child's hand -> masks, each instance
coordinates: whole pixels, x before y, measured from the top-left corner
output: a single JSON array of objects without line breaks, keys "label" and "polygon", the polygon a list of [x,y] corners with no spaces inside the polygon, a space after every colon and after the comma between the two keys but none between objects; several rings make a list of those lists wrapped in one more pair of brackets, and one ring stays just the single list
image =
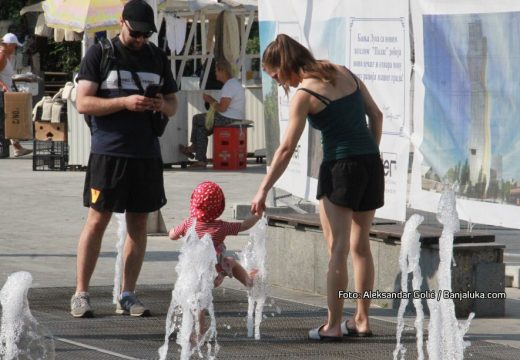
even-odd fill
[{"label": "child's hand", "polygon": [[257,269],[252,269],[248,274],[248,278],[246,282],[246,286],[249,288],[253,287],[256,276],[259,270]]},{"label": "child's hand", "polygon": [[222,273],[221,274],[220,272],[214,280],[214,288],[216,288],[221,285],[225,277]]},{"label": "child's hand", "polygon": [[240,230],[238,231],[244,231],[248,230],[254,226],[262,216],[261,214],[256,213],[252,213],[250,216],[241,223]]},{"label": "child's hand", "polygon": [[180,236],[175,234],[174,229],[173,227],[169,232],[169,236],[170,240],[177,240],[181,237]]}]

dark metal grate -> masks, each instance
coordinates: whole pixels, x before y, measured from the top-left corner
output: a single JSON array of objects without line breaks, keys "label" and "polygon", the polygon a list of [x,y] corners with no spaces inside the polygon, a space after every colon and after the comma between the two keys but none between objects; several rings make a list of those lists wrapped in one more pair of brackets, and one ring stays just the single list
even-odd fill
[{"label": "dark metal grate", "polygon": [[[376,336],[370,338],[348,339],[340,343],[316,343],[307,340],[307,331],[325,321],[326,309],[276,299],[274,305],[264,307],[265,318],[261,327],[262,339],[258,341],[248,338],[246,329],[247,297],[245,292],[229,289],[216,289],[213,294],[217,321],[218,341],[221,347],[218,359],[307,359],[391,359],[395,344],[395,325],[372,318],[371,325]],[[46,288],[30,289],[29,300],[32,313],[42,325],[46,326],[55,338],[56,359],[76,360],[89,359],[115,359],[127,357],[142,359],[158,359],[157,349],[163,344],[165,319],[171,296],[171,285],[155,285],[140,287],[140,299],[152,310],[152,317],[143,318],[114,315],[115,306],[111,304],[111,287],[91,287],[92,305],[97,316],[92,319],[74,319],[68,314],[70,297],[74,289],[68,288]],[[464,357],[474,359],[518,359],[518,349],[482,341],[474,340]],[[416,359],[415,332],[404,331],[402,341],[407,348],[407,359]],[[171,341],[168,359],[179,359],[179,346]],[[276,307],[281,308],[281,314],[277,314]]]}]

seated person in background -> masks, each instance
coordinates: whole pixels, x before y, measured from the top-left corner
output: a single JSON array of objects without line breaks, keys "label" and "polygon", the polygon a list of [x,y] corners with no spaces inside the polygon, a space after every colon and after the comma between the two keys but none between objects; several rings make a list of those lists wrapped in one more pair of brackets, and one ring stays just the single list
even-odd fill
[{"label": "seated person in background", "polygon": [[213,122],[205,120],[208,118],[206,113],[194,115],[192,121],[192,127],[190,140],[191,146],[179,145],[180,151],[190,158],[194,157],[197,161],[191,164],[192,167],[206,167],[207,163],[207,159],[206,154],[208,142],[208,138],[213,132],[214,126],[220,126],[232,123],[238,120],[243,120],[245,116],[245,92],[240,82],[232,76],[232,71],[231,66],[225,59],[216,61],[215,70],[216,78],[224,84],[221,93],[220,101],[218,101],[208,94],[203,95],[204,101],[210,104],[211,108],[209,112],[214,111],[214,117]]}]

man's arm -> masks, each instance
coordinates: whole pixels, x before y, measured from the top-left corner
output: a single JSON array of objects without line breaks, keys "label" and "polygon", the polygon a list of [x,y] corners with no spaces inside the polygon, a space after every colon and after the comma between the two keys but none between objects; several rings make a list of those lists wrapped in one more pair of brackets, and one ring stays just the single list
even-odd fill
[{"label": "man's arm", "polygon": [[228,108],[232,101],[232,98],[226,97],[221,97],[220,101],[218,101],[210,95],[206,94],[203,94],[203,98],[206,103],[207,101],[210,105],[214,106],[215,111],[219,112],[220,113],[225,112]]},{"label": "man's arm", "polygon": [[1,48],[0,50],[0,71],[3,71],[7,63],[8,56]]},{"label": "man's arm", "polygon": [[154,104],[152,99],[139,95],[131,95],[126,97],[110,98],[101,98],[96,95],[99,84],[88,80],[79,80],[77,88],[77,99],[76,103],[78,112],[84,114],[99,116],[104,116],[123,110],[127,110],[140,112],[153,109]]},{"label": "man's arm", "polygon": [[6,92],[10,91],[10,90],[6,84],[0,80],[0,91]]},{"label": "man's arm", "polygon": [[[0,71],[2,71],[5,67],[7,63],[7,56],[1,49],[0,52]],[[0,80],[0,90],[4,92],[10,91],[10,90],[6,84]]]}]

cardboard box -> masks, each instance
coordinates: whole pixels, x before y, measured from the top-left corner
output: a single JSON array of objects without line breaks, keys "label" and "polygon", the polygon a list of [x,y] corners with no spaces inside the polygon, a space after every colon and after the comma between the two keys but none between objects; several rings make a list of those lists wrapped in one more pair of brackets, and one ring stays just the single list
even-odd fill
[{"label": "cardboard box", "polygon": [[40,121],[34,121],[34,132],[35,132],[34,136],[36,140],[44,141],[48,140],[57,141],[67,141],[67,134],[66,123],[55,123]]},{"label": "cardboard box", "polygon": [[20,92],[8,92],[4,94],[5,128],[5,138],[12,139],[32,139],[33,137],[31,113],[32,113],[32,96],[30,93]]}]

